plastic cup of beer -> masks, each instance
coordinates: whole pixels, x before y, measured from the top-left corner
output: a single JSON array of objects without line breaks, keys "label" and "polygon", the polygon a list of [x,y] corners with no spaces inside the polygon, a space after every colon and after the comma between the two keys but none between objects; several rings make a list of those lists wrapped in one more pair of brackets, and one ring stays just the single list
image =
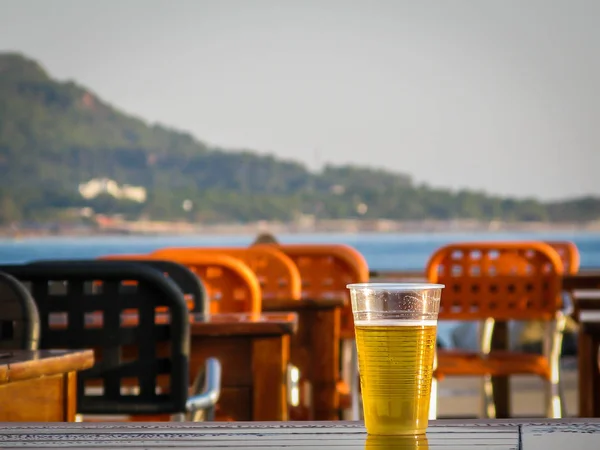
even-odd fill
[{"label": "plastic cup of beer", "polygon": [[436,349],[437,318],[443,285],[424,283],[361,283],[349,285],[354,321],[365,426],[368,434],[377,435],[413,435],[426,433],[428,421],[434,356]]}]

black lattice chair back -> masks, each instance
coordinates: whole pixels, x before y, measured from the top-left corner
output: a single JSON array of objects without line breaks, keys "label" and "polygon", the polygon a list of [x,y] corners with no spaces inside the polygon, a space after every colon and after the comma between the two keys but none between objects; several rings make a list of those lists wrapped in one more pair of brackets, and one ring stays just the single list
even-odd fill
[{"label": "black lattice chair back", "polygon": [[29,291],[14,277],[4,272],[0,272],[0,349],[11,349],[34,350],[38,349],[40,334],[40,322],[38,310],[34,300]]},{"label": "black lattice chair back", "polygon": [[[62,261],[15,266],[0,266],[0,270],[4,270],[29,285],[39,310],[41,323],[41,348],[95,349],[96,362],[93,368],[78,373],[78,412],[89,414],[155,414],[184,412],[188,395],[189,377],[188,371],[190,338],[188,311],[182,292],[173,282],[149,266],[122,262],[90,261],[73,264]],[[130,289],[134,281],[136,290]]]},{"label": "black lattice chair back", "polygon": [[[207,299],[207,294],[204,286],[200,279],[187,267],[174,261],[145,259],[101,259],[95,260],[62,260],[58,261],[40,260],[29,263],[30,265],[35,264],[45,264],[49,263],[56,264],[74,264],[92,262],[99,263],[102,261],[111,264],[117,261],[140,264],[151,267],[158,270],[173,281],[180,289],[183,293],[186,300],[192,300],[193,305],[192,312],[197,313],[205,313],[209,312],[209,305]],[[135,290],[135,286],[131,289]]]},{"label": "black lattice chair back", "polygon": [[160,271],[166,276],[170,278],[182,291],[187,301],[188,298],[193,300],[193,308],[190,310],[195,313],[208,313],[209,311],[206,291],[204,286],[200,279],[187,267],[176,262],[160,260],[125,260],[132,263],[137,262],[154,268]]}]

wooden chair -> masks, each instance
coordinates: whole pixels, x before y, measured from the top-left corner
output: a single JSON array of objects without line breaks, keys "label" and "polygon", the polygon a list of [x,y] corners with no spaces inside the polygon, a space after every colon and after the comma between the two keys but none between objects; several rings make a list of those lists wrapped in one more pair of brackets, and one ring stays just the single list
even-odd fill
[{"label": "wooden chair", "polygon": [[[495,417],[491,376],[506,376],[518,374],[538,375],[547,382],[547,412],[550,417],[557,418],[562,417],[564,407],[560,385],[560,354],[566,317],[562,309],[561,287],[562,283],[563,265],[558,254],[550,245],[540,242],[487,242],[483,243],[458,243],[445,246],[437,250],[431,257],[427,265],[426,274],[429,282],[445,284],[440,307],[439,320],[455,320],[482,321],[480,351],[438,350],[436,367],[434,375],[437,380],[447,376],[480,376],[484,377],[483,392],[484,416]],[[518,320],[541,320],[549,327],[552,338],[547,350],[541,355],[491,350],[491,341],[494,325],[497,320],[501,321]],[[435,397],[432,393],[431,419],[436,415]],[[434,379],[433,392],[437,385]]]},{"label": "wooden chair", "polygon": [[4,272],[0,272],[0,349],[38,350],[40,335],[40,321],[38,309],[33,298],[28,290],[14,277]]},{"label": "wooden chair", "polygon": [[179,248],[164,248],[151,253],[153,257],[160,257],[175,260],[182,255],[188,256],[200,253],[205,254],[221,254],[240,259],[254,272],[260,284],[263,302],[272,299],[300,299],[301,293],[301,278],[298,269],[292,260],[281,251],[269,246],[247,248],[241,247],[201,247]]},{"label": "wooden chair", "polygon": [[351,417],[355,420],[359,419],[360,396],[356,347],[354,341],[354,324],[349,291],[346,287],[349,283],[369,282],[369,271],[368,266],[362,254],[350,246],[341,244],[255,244],[251,247],[274,246],[282,251],[294,261],[298,268],[302,282],[302,298],[323,298],[342,297],[347,299],[346,307],[341,312],[340,336],[342,340],[342,348],[341,379],[338,387],[341,409],[351,408]]}]

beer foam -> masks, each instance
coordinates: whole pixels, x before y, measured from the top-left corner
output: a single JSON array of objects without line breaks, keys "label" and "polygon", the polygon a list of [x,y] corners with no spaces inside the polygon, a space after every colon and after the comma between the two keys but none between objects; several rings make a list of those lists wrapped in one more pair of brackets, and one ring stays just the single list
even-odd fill
[{"label": "beer foam", "polygon": [[354,321],[354,324],[358,326],[404,326],[437,326],[437,320],[419,320],[389,319],[377,319],[375,320],[362,320]]}]

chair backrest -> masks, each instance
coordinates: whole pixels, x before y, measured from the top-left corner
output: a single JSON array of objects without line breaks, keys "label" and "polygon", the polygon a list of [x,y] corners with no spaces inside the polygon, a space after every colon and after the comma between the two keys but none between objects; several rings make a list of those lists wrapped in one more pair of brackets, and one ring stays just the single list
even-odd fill
[{"label": "chair backrest", "polygon": [[247,247],[205,247],[171,248],[160,249],[152,253],[153,256],[167,259],[176,258],[180,255],[203,253],[208,254],[223,254],[240,259],[254,272],[260,283],[263,300],[275,299],[301,299],[301,278],[297,267],[289,257],[275,247],[267,246]]},{"label": "chair backrest", "polygon": [[40,335],[40,322],[38,310],[34,300],[29,291],[14,277],[4,272],[0,272],[0,349],[38,350]]},{"label": "chair backrest", "polygon": [[149,258],[147,255],[127,254],[121,255],[109,255],[100,257],[98,260],[107,260],[112,261],[116,260],[132,262],[150,266],[158,270],[173,281],[182,291],[186,300],[189,310],[195,313],[205,313],[209,311],[209,304],[205,287],[200,279],[186,266],[173,261],[162,260]]},{"label": "chair backrest", "polygon": [[283,252],[292,259],[298,268],[302,283],[302,298],[326,298],[343,297],[348,299],[346,307],[343,308],[341,316],[341,333],[343,337],[349,337],[354,335],[354,325],[348,290],[345,286],[350,283],[368,282],[369,278],[368,266],[362,254],[350,246],[341,244],[255,244],[251,247],[273,246]]},{"label": "chair backrest", "polygon": [[[166,259],[177,262],[189,268],[202,282],[205,288],[211,313],[233,313],[237,312],[260,313],[262,307],[261,290],[257,277],[243,261],[223,254],[198,254],[192,253],[186,254],[180,253]],[[165,260],[165,256],[156,256],[152,254],[140,255],[141,258]]]},{"label": "chair backrest", "polygon": [[580,265],[580,255],[577,247],[575,243],[568,241],[546,241],[544,242],[556,250],[560,257],[563,264],[564,273],[569,274],[574,274],[578,273]]},{"label": "chair backrest", "polygon": [[469,242],[449,244],[436,250],[428,262],[426,272],[427,280],[434,283],[441,283],[445,285],[442,295],[439,316],[439,320],[483,320],[490,317],[499,320],[552,320],[561,306],[561,294],[563,266],[559,256],[555,250],[547,244],[540,242],[490,242],[478,243]]},{"label": "chair backrest", "polygon": [[[78,412],[92,414],[155,414],[184,412],[189,388],[189,371],[190,327],[187,307],[181,291],[173,282],[151,267],[117,261],[90,261],[74,263],[59,261],[24,265],[0,266],[0,270],[5,271],[29,286],[39,311],[41,324],[41,349],[94,349],[96,362],[93,367],[78,374],[77,381]],[[157,379],[159,375],[167,384],[165,391],[157,393]],[[156,308],[167,308],[168,317],[156,315]],[[134,390],[122,391],[123,386],[139,386],[139,393]],[[86,387],[99,387],[99,392],[86,392]],[[135,292],[125,283],[136,281]],[[135,312],[127,315],[126,310]]]}]

